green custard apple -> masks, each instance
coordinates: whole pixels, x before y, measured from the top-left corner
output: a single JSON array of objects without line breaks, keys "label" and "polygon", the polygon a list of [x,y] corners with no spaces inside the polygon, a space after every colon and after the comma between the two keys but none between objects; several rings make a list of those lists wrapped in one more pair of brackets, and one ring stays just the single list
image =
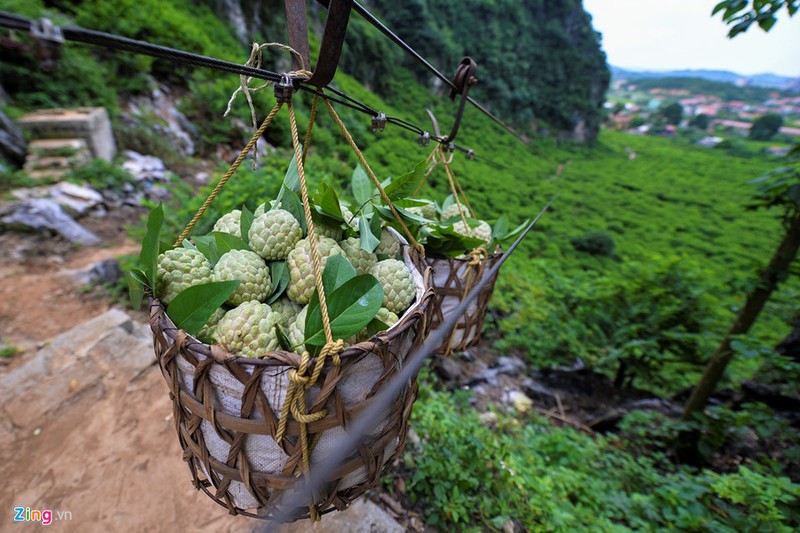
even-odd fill
[{"label": "green custard apple", "polygon": [[347,258],[351,263],[359,275],[368,273],[371,268],[377,263],[377,257],[375,253],[371,253],[361,248],[360,239],[351,237],[344,240],[339,243]]},{"label": "green custard apple", "polygon": [[216,326],[216,340],[228,351],[243,357],[255,358],[264,356],[268,352],[275,350],[278,346],[278,337],[275,329],[280,319],[279,315],[271,310],[270,306],[254,300],[243,303],[229,311],[221,318]]},{"label": "green custard apple", "polygon": [[395,259],[386,259],[378,262],[370,271],[370,274],[374,276],[380,283],[384,290],[384,294],[383,307],[390,311],[399,315],[403,313],[409,306],[414,299],[416,294],[416,289],[411,272],[403,262]]},{"label": "green custard apple", "polygon": [[215,281],[241,280],[241,283],[226,302],[234,307],[252,300],[262,301],[268,297],[271,287],[269,268],[259,255],[249,250],[232,250],[222,255],[213,270],[213,277]]},{"label": "green custard apple", "polygon": [[268,261],[284,260],[302,237],[302,230],[300,224],[291,213],[282,209],[272,209],[254,219],[248,233],[250,246],[252,250]]},{"label": "green custard apple", "polygon": [[[298,245],[288,254],[287,265],[289,269],[289,282],[287,288],[287,296],[293,301],[300,304],[307,304],[310,300],[316,287],[309,239],[305,238],[299,241]],[[320,262],[320,269],[323,270],[328,258],[338,254],[346,257],[344,251],[334,240],[327,237],[318,237],[318,251]]]},{"label": "green custard apple", "polygon": [[479,224],[475,227],[469,227],[469,229],[465,226],[463,221],[460,221],[453,225],[453,230],[459,234],[479,239],[485,242],[489,242],[492,237],[492,228],[486,221],[479,221]]},{"label": "green custard apple", "polygon": [[215,223],[212,230],[214,232],[222,232],[230,234],[240,238],[242,237],[241,232],[241,210],[236,209],[220,217]]},{"label": "green custard apple", "polygon": [[384,255],[388,256],[390,258],[395,258],[399,257],[401,250],[401,245],[400,243],[392,232],[386,228],[382,228],[380,239],[380,243],[375,250],[375,254]]},{"label": "green custard apple", "polygon": [[199,251],[185,248],[176,248],[159,255],[157,261],[157,284],[156,291],[157,295],[164,303],[168,304],[181,292],[191,286],[211,282],[212,278],[212,267],[210,263]]}]

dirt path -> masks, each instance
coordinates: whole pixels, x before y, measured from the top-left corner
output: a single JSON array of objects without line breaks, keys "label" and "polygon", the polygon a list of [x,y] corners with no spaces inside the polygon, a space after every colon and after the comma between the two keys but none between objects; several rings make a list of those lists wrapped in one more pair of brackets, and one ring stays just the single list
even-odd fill
[{"label": "dirt path", "polygon": [[[87,291],[75,277],[76,272],[102,260],[136,252],[139,246],[127,240],[119,226],[89,228],[103,236],[106,242],[98,247],[76,248],[60,240],[40,236],[0,234],[0,248],[9,251],[0,266],[0,342],[19,346],[24,350],[10,359],[0,359],[0,400],[0,462],[3,466],[4,482],[0,484],[1,531],[27,531],[42,525],[13,522],[14,507],[53,511],[51,529],[58,531],[102,532],[125,531],[170,532],[181,531],[246,532],[264,530],[265,523],[242,516],[234,517],[194,488],[177,440],[167,388],[152,356],[152,345],[145,326],[123,326],[146,331],[135,345],[139,363],[125,367],[132,355],[113,343],[99,343],[87,356],[82,346],[52,338],[85,323],[115,306],[102,291]],[[402,531],[401,527],[375,505],[363,499],[345,512],[327,516],[318,526],[303,522],[281,527],[276,533]],[[48,350],[54,352],[52,362],[38,370],[38,362]]]}]

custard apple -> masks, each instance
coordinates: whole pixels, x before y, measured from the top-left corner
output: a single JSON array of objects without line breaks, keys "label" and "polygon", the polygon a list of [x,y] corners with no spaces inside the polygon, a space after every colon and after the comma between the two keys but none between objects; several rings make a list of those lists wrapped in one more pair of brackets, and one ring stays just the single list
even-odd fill
[{"label": "custard apple", "polygon": [[374,276],[380,283],[384,290],[384,295],[383,306],[392,312],[399,314],[403,313],[414,299],[416,290],[412,275],[407,266],[401,261],[394,259],[386,259],[378,262],[370,271],[370,274]]},{"label": "custard apple", "polygon": [[270,209],[281,208],[281,203],[276,200],[272,200],[268,202],[269,206],[269,209],[267,209],[267,203],[259,204],[253,213],[254,217],[255,218],[262,215]]},{"label": "custard apple", "polygon": [[479,221],[479,224],[475,227],[469,227],[469,232],[463,221],[460,221],[453,225],[453,230],[459,234],[479,239],[486,242],[490,242],[492,235],[492,228],[486,221]]},{"label": "custard apple", "polygon": [[393,326],[398,322],[399,322],[399,318],[397,314],[391,311],[385,307],[381,307],[377,313],[376,318],[391,328]]},{"label": "custard apple", "polygon": [[216,340],[227,350],[240,356],[253,358],[264,356],[267,352],[275,350],[278,346],[278,339],[275,329],[279,321],[279,315],[271,310],[270,306],[254,300],[245,302],[225,314],[220,320],[216,327]]},{"label": "custard apple", "polygon": [[300,224],[291,213],[282,209],[273,209],[254,219],[249,231],[250,248],[267,261],[284,260],[302,237],[302,230]]},{"label": "custard apple", "polygon": [[436,207],[431,203],[427,204],[408,208],[408,211],[412,213],[430,220],[436,220],[437,218]]},{"label": "custard apple", "polygon": [[242,237],[241,232],[241,211],[237,209],[224,215],[217,220],[213,227],[212,231],[217,232],[222,232],[230,234],[240,238]]},{"label": "custard apple", "polygon": [[271,305],[272,310],[280,315],[280,325],[286,328],[293,322],[302,309],[301,305],[291,301],[285,295],[275,300]]},{"label": "custard apple", "polygon": [[307,313],[307,306],[304,306],[303,308],[293,321],[290,322],[287,331],[287,338],[294,351],[301,354],[305,351],[305,347],[303,343],[305,339],[305,325]]},{"label": "custard apple", "polygon": [[271,287],[269,269],[262,258],[254,252],[247,250],[232,250],[222,255],[213,270],[214,281],[241,280],[241,284],[228,299],[227,303],[234,306],[253,300],[262,301],[268,297]]},{"label": "custard apple", "polygon": [[386,228],[382,228],[380,239],[380,243],[376,248],[374,252],[377,254],[382,254],[387,256],[390,258],[396,258],[400,255],[401,245],[393,233]]},{"label": "custard apple", "polygon": [[220,320],[225,314],[225,310],[222,308],[218,308],[206,322],[202,328],[198,331],[198,337],[203,338],[209,338],[213,339],[217,337],[216,336],[217,326]]},{"label": "custard apple", "polygon": [[211,282],[212,278],[212,267],[210,263],[199,251],[185,248],[176,248],[159,255],[157,262],[157,294],[164,303],[168,304],[181,292],[191,286]]},{"label": "custard apple", "polygon": [[470,217],[470,214],[466,207],[462,205],[459,211],[459,205],[454,203],[449,206],[443,210],[441,217],[442,221],[452,218],[456,217],[461,218],[461,212],[462,210],[465,217]]},{"label": "custard apple", "polygon": [[354,214],[344,205],[340,203],[340,207],[345,223],[354,231],[358,231],[359,218],[354,216]]},{"label": "custard apple", "polygon": [[360,239],[351,237],[340,242],[339,245],[359,275],[368,273],[371,268],[377,263],[377,257],[375,253],[368,252],[362,249],[360,245]]},{"label": "custard apple", "polygon": [[[302,304],[308,304],[315,289],[315,284],[309,238],[304,238],[297,245],[288,255],[287,262],[290,277],[287,289],[287,295],[292,301]],[[345,256],[344,252],[334,240],[326,237],[318,237],[318,253],[320,261],[320,269],[323,269],[328,258],[336,254]]]},{"label": "custard apple", "polygon": [[341,240],[342,234],[342,230],[340,227],[323,224],[318,222],[314,222],[314,226],[315,232],[318,237],[324,237],[329,238],[335,241]]}]

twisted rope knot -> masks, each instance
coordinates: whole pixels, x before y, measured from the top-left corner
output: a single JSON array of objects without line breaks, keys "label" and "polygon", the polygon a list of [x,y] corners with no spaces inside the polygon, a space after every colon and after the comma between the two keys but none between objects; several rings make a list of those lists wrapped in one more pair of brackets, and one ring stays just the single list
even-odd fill
[{"label": "twisted rope knot", "polygon": [[323,419],[328,414],[324,409],[314,413],[304,413],[301,406],[302,402],[297,401],[292,404],[291,409],[292,416],[299,422],[302,424],[308,424]]},{"label": "twisted rope knot", "polygon": [[484,257],[488,256],[487,250],[483,247],[478,247],[469,252],[470,259],[468,265],[473,267],[478,266]]},{"label": "twisted rope knot", "polygon": [[330,356],[334,359],[334,364],[340,364],[340,359],[339,355],[343,350],[345,346],[344,340],[338,339],[331,342],[326,343],[321,350],[320,357],[325,358]]},{"label": "twisted rope knot", "polygon": [[291,384],[299,387],[308,388],[311,379],[310,376],[303,375],[293,368],[288,371],[288,378]]}]

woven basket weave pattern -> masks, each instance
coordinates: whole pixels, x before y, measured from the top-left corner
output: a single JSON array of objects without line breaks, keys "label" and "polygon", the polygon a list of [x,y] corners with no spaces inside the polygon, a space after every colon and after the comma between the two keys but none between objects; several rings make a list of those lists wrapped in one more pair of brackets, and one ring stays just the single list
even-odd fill
[{"label": "woven basket weave pattern", "polygon": [[[156,356],[169,389],[177,433],[195,485],[232,513],[265,518],[275,515],[301,471],[300,424],[293,419],[288,420],[286,435],[279,445],[274,438],[289,384],[288,369],[300,367],[300,355],[282,351],[271,352],[266,359],[233,358],[225,360],[215,358],[211,347],[176,329],[158,300],[151,300],[151,325]],[[343,437],[347,425],[402,368],[406,356],[423,341],[429,330],[433,309],[432,271],[414,250],[404,246],[404,260],[412,271],[417,289],[416,301],[395,326],[342,352],[340,366],[327,362],[318,382],[306,394],[308,413],[326,410],[326,417],[307,425],[309,441],[312,445],[311,467],[327,458]],[[412,404],[416,397],[417,385],[415,379],[410,381],[381,417],[365,440],[315,498],[315,506],[320,513],[346,508],[359,495],[377,485],[384,466],[394,460],[403,450]],[[305,509],[280,509],[306,518],[309,510]]]},{"label": "woven basket weave pattern", "polygon": [[[436,329],[452,312],[461,302],[469,290],[485,277],[490,269],[499,261],[502,255],[498,250],[493,256],[483,260],[475,267],[469,265],[470,260],[447,257],[426,257],[426,261],[434,270],[433,282],[435,294],[433,304],[434,311],[432,316],[431,329]],[[493,293],[497,277],[497,272],[481,291],[477,298],[467,309],[456,324],[447,340],[435,352],[448,355],[452,353],[465,350],[477,344],[480,340],[489,303]]]}]

